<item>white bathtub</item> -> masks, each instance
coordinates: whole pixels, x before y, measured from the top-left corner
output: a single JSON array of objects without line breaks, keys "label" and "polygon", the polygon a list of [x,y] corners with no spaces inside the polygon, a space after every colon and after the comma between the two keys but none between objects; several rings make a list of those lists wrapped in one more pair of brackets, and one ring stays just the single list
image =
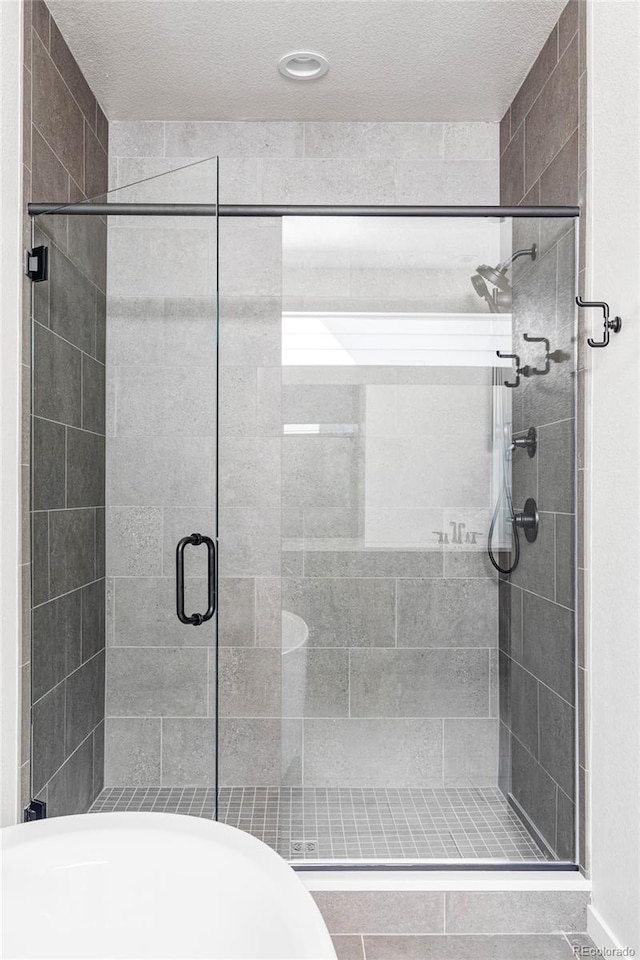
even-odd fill
[{"label": "white bathtub", "polygon": [[2,958],[214,958],[232,960],[335,960],[336,956],[326,926],[312,898],[288,864],[262,842],[234,828],[194,817],[148,813],[108,813],[52,819],[6,828],[2,833]]}]

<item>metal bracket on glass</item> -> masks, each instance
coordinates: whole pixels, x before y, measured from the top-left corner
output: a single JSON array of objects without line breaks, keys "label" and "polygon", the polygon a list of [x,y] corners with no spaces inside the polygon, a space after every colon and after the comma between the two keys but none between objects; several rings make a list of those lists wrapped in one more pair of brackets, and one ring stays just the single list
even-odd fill
[{"label": "metal bracket on glass", "polygon": [[622,327],[622,320],[618,315],[610,320],[610,309],[608,303],[597,301],[593,302],[585,301],[579,296],[576,296],[576,302],[579,307],[586,308],[597,308],[602,309],[603,313],[604,329],[603,340],[597,341],[592,338],[588,338],[587,342],[590,347],[604,347],[608,346],[610,339],[610,330],[614,333],[619,333]]},{"label": "metal bracket on glass", "polygon": [[504,381],[504,386],[511,388],[515,388],[519,386],[520,382],[520,375],[522,372],[520,365],[520,357],[515,354],[502,353],[501,351],[496,351],[497,356],[502,359],[515,359],[515,368],[516,377],[515,382]]},{"label": "metal bracket on glass", "polygon": [[25,275],[33,282],[41,282],[48,279],[48,247],[45,245],[41,245],[25,252]]},{"label": "metal bracket on glass", "polygon": [[[199,626],[213,617],[216,607],[216,591],[215,587],[216,575],[216,562],[215,545],[211,537],[195,533],[180,539],[176,549],[176,604],[177,616],[182,623]],[[208,605],[205,614],[196,613],[189,615],[185,614],[184,605],[184,549],[189,544],[198,546],[202,544],[206,545],[208,553]]]}]

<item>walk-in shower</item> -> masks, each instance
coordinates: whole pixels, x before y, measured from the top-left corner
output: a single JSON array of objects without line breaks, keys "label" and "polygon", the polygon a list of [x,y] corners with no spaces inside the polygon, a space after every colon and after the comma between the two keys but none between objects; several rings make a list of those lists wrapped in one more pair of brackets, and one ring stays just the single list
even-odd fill
[{"label": "walk-in shower", "polygon": [[[578,211],[574,208],[264,207],[218,206],[215,159],[141,180],[136,157],[118,165],[119,188],[97,203],[33,207],[35,244],[49,246],[49,279],[33,284],[33,724],[32,796],[46,801],[49,815],[92,810],[167,810],[220,819],[256,834],[292,862],[310,864],[574,864],[575,828],[575,238]],[[487,537],[504,570],[514,558],[513,531],[530,531],[528,501],[537,504],[537,536],[522,539],[518,566],[501,576],[488,560]],[[484,264],[477,278],[496,287],[487,311],[469,281],[469,264]],[[69,247],[69,224],[87,243]]]}]

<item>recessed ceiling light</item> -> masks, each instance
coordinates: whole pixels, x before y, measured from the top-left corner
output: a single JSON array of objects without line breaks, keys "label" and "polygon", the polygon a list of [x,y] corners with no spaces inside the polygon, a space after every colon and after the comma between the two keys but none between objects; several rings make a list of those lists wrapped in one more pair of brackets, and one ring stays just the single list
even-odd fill
[{"label": "recessed ceiling light", "polygon": [[299,80],[307,80],[319,78],[328,72],[329,66],[327,59],[321,54],[304,51],[290,53],[282,57],[278,63],[278,68],[282,75],[288,78]]}]

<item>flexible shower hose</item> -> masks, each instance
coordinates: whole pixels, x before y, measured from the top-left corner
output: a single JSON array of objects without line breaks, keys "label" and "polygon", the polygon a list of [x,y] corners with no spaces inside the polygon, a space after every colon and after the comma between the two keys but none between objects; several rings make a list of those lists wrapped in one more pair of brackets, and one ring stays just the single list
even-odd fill
[{"label": "flexible shower hose", "polygon": [[[506,479],[506,466],[503,460],[503,484],[495,505],[488,535],[487,551],[490,561],[495,569],[503,575],[507,575],[515,571],[518,565],[520,557],[520,548],[518,528],[516,526],[511,496]],[[513,563],[507,568],[501,567],[495,558],[492,547],[492,543],[493,535],[503,495],[505,497],[509,513],[508,522],[511,524],[514,543],[514,556]]]}]

